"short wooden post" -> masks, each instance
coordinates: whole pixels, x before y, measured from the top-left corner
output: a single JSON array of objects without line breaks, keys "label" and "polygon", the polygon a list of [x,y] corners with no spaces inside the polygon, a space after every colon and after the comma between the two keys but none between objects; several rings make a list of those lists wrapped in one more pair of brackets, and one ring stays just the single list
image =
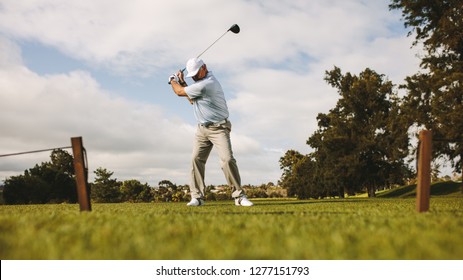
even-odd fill
[{"label": "short wooden post", "polygon": [[428,130],[424,130],[419,133],[420,147],[419,151],[418,172],[416,196],[417,198],[416,203],[416,207],[418,212],[425,212],[429,210],[430,198],[431,171],[431,163],[432,141],[432,132]]},{"label": "short wooden post", "polygon": [[73,161],[74,165],[76,179],[76,183],[78,199],[80,207],[80,211],[91,211],[91,207],[89,189],[87,179],[86,164],[85,166],[84,151],[82,137],[72,137],[71,140],[74,159]]}]

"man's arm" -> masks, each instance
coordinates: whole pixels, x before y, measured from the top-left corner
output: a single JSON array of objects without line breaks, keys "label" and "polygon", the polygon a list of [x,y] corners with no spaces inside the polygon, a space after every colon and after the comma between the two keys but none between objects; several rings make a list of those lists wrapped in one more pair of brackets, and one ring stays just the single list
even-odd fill
[{"label": "man's arm", "polygon": [[178,83],[175,79],[171,79],[171,85],[174,92],[176,94],[180,97],[186,97],[190,103],[191,104],[193,104],[193,102],[189,97],[183,88],[187,86],[187,85],[183,78],[183,74],[180,70],[177,74],[178,78],[179,76],[179,81]]}]

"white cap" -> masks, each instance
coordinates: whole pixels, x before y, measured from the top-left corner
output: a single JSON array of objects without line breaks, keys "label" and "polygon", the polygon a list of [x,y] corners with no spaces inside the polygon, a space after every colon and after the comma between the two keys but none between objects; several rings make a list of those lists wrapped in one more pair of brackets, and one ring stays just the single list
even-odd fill
[{"label": "white cap", "polygon": [[197,58],[192,58],[187,61],[186,68],[188,72],[187,76],[185,77],[192,77],[196,75],[201,67],[205,64],[204,63],[201,59]]}]

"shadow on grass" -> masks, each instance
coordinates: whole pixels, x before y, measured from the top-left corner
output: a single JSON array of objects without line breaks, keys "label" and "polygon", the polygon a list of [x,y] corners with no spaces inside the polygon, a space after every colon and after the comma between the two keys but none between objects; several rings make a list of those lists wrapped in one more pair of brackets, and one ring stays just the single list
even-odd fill
[{"label": "shadow on grass", "polygon": [[320,199],[298,200],[264,200],[261,202],[258,200],[255,201],[255,205],[259,206],[261,205],[265,206],[284,205],[298,205],[309,204],[332,203],[368,203],[370,198],[334,198],[332,199]]},{"label": "shadow on grass", "polygon": [[[448,181],[450,182],[440,182],[432,184],[430,192],[431,196],[435,196],[458,195],[461,191],[461,184],[463,183],[458,182],[454,182]],[[416,196],[416,184],[412,184],[414,185],[410,185],[396,188],[378,195],[378,197],[383,198],[403,198],[412,197]]]}]

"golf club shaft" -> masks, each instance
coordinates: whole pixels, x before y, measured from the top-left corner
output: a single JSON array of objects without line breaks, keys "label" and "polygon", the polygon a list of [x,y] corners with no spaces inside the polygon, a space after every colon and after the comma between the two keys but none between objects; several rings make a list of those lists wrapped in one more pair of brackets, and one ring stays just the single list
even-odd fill
[{"label": "golf club shaft", "polygon": [[[218,41],[227,34],[230,29],[228,30],[224,33],[210,45],[202,52],[195,58],[198,58],[200,57],[209,49]],[[180,71],[183,72],[187,69],[185,68],[184,68]]]},{"label": "golf club shaft", "polygon": [[202,52],[196,57],[198,58],[202,56],[202,54],[203,54],[210,48],[218,41],[224,36],[228,33],[229,30],[228,30],[224,33],[209,46]]},{"label": "golf club shaft", "polygon": [[[202,52],[195,58],[199,58],[200,57],[210,48],[218,41],[224,36],[229,32],[227,31],[231,31],[236,34],[240,32],[240,27],[236,24],[234,24],[225,32],[217,39]],[[186,69],[186,67],[181,70],[182,74]]]}]

